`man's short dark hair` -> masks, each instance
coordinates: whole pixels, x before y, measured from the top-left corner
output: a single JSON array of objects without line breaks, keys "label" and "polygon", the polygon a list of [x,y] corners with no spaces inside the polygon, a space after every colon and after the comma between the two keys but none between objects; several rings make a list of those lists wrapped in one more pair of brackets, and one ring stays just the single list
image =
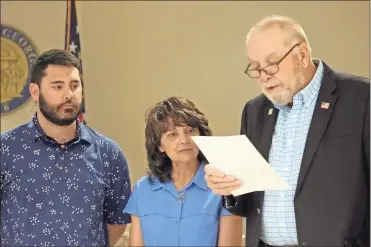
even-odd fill
[{"label": "man's short dark hair", "polygon": [[73,67],[77,69],[80,73],[80,79],[81,77],[81,65],[79,60],[70,52],[65,50],[55,49],[50,50],[46,51],[37,57],[33,62],[31,68],[31,83],[36,83],[40,88],[41,80],[45,75],[45,71],[48,65],[63,65]]}]

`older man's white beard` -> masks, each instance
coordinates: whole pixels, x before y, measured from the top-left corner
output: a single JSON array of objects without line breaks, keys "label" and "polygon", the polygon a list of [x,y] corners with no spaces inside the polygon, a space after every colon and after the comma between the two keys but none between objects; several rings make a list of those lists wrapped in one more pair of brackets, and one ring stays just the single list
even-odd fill
[{"label": "older man's white beard", "polygon": [[293,98],[293,96],[291,92],[287,90],[285,90],[285,91],[278,94],[266,94],[267,98],[274,104],[283,105],[285,105],[292,102]]}]

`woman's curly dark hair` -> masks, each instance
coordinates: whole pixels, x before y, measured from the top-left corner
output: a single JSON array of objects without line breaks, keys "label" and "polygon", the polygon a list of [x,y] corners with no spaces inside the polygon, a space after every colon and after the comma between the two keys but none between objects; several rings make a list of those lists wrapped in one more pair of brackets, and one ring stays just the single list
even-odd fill
[{"label": "woman's curly dark hair", "polygon": [[[145,145],[147,153],[147,158],[149,169],[148,173],[150,182],[153,182],[153,176],[157,177],[162,182],[171,180],[172,163],[169,157],[163,152],[159,150],[162,135],[166,130],[166,122],[169,117],[175,125],[180,126],[185,124],[193,128],[198,128],[201,136],[211,136],[212,134],[208,121],[202,112],[197,109],[194,103],[187,99],[179,96],[173,96],[158,103],[149,109],[145,119],[146,124],[145,131]],[[206,161],[206,159],[200,150],[198,157],[199,161]]]}]

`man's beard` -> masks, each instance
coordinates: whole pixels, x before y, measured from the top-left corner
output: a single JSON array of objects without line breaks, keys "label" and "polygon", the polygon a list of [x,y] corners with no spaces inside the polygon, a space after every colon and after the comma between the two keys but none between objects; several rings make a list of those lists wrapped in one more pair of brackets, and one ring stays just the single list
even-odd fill
[{"label": "man's beard", "polygon": [[[80,105],[74,104],[70,101],[65,102],[62,104],[57,106],[53,106],[47,103],[45,99],[42,94],[40,94],[39,101],[39,107],[41,112],[45,118],[51,122],[56,125],[62,126],[66,126],[70,125],[76,121],[78,117],[81,112],[81,103]],[[71,104],[75,107],[74,111],[76,111],[75,114],[70,117],[66,118],[59,118],[58,113],[64,104]]]},{"label": "man's beard", "polygon": [[275,93],[269,94],[267,91],[266,95],[269,100],[274,104],[285,105],[291,103],[292,103],[294,96],[303,88],[304,80],[303,74],[300,69],[300,67],[298,61],[294,60],[294,75],[295,77],[294,82],[289,84],[293,87],[289,88],[285,86],[287,84],[280,82],[279,84],[281,87],[281,92],[278,94],[273,94]]},{"label": "man's beard", "polygon": [[281,90],[283,90],[278,94],[272,94],[266,93],[267,98],[274,104],[283,105],[285,105],[291,102],[292,102],[293,97],[294,95],[290,90],[286,88],[282,88]]}]

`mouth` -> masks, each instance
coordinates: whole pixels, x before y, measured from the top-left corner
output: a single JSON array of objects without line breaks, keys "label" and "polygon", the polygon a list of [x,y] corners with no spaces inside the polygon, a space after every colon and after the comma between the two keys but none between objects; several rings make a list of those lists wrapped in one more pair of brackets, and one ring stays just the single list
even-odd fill
[{"label": "mouth", "polygon": [[280,86],[278,85],[273,85],[275,86],[271,86],[265,87],[265,90],[269,92],[270,91],[272,91],[278,88]]},{"label": "mouth", "polygon": [[61,106],[61,109],[70,108],[76,109],[75,108],[75,106],[71,104],[65,104]]},{"label": "mouth", "polygon": [[178,151],[180,152],[193,151],[193,149],[191,148],[187,149],[184,149]]}]

